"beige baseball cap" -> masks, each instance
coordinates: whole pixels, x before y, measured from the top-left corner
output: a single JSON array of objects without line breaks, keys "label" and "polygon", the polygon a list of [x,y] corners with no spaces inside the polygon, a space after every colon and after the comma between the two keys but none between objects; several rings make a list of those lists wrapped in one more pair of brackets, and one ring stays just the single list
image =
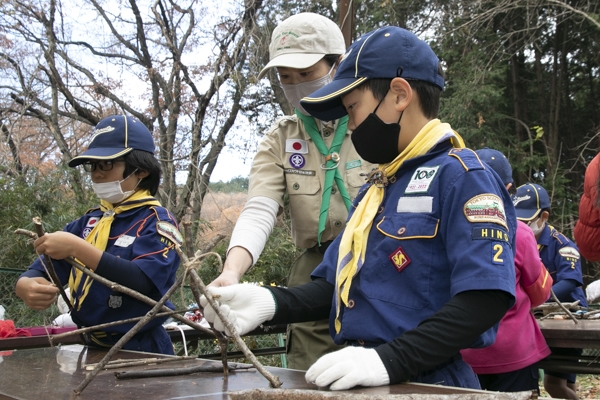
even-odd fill
[{"label": "beige baseball cap", "polygon": [[273,31],[269,48],[270,62],[263,68],[258,76],[259,81],[272,67],[285,67],[301,69],[314,65],[326,55],[333,54],[344,54],[346,47],[342,32],[334,22],[324,16],[314,13],[305,12],[294,15],[281,22]]}]

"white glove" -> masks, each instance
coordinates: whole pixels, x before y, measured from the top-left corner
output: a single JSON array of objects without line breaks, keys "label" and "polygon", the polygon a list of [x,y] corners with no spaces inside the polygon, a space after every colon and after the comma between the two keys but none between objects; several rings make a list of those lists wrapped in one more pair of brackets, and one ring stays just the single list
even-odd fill
[{"label": "white glove", "polygon": [[[276,303],[271,291],[263,287],[250,284],[238,284],[224,287],[209,287],[208,289],[220,306],[220,311],[229,321],[240,335],[246,334],[254,329],[264,322],[270,320],[274,317],[276,309]],[[204,295],[200,299],[201,304],[204,309],[203,313],[206,320],[212,323],[217,330],[224,332],[228,335],[231,335],[215,311],[208,303]]]},{"label": "white glove", "polygon": [[587,286],[586,291],[586,295],[587,301],[588,303],[592,303],[599,298],[600,298],[600,280],[595,280],[597,281],[592,282]]},{"label": "white glove", "polygon": [[346,348],[325,355],[319,358],[308,370],[305,375],[306,382],[315,384],[319,387],[324,387],[331,384],[330,390],[345,390],[358,385],[365,386],[381,386],[389,384],[389,377],[386,369],[377,352],[373,349],[369,349],[361,347],[346,347]]}]

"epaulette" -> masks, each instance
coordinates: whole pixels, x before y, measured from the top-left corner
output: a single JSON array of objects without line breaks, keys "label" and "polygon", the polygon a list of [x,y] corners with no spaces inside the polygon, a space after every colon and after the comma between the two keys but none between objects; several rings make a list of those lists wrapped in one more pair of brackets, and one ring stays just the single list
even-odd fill
[{"label": "epaulette", "polygon": [[550,232],[550,236],[559,242],[560,245],[565,244],[569,242],[569,240],[565,235],[560,232],[554,227],[550,225],[549,224]]},{"label": "epaulette", "polygon": [[484,165],[474,151],[468,148],[454,148],[449,151],[448,155],[457,159],[461,164],[466,171],[474,170],[478,170],[485,169]]}]

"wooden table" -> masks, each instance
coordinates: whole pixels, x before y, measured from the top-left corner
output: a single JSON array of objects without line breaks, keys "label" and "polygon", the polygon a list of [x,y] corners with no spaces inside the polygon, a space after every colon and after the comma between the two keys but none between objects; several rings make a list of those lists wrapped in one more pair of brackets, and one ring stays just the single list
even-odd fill
[{"label": "wooden table", "polygon": [[[45,399],[142,399],[146,400],[163,399],[185,399],[220,400],[227,399],[227,393],[234,395],[240,391],[253,389],[265,391],[275,395],[282,391],[270,390],[268,381],[254,369],[232,372],[226,379],[222,373],[198,373],[190,375],[121,380],[116,379],[114,372],[123,370],[107,370],[100,372],[78,397],[73,391],[83,380],[86,372],[83,366],[101,361],[107,351],[88,348],[81,345],[68,345],[62,347],[27,349],[4,352],[3,359],[0,363],[0,399],[40,400]],[[392,399],[400,394],[429,395],[433,394],[446,395],[448,399],[457,398],[484,399],[518,399],[529,398],[528,394],[520,393],[518,397],[513,394],[494,393],[493,397],[487,392],[432,385],[412,384],[404,384],[371,388],[357,388],[349,391],[335,392],[317,390],[316,386],[306,383],[303,371],[277,368],[268,368],[271,372],[279,377],[283,384],[282,389],[311,390],[309,399],[324,398],[325,394],[344,400],[363,398],[368,399],[385,398]],[[194,364],[214,363],[219,366],[221,362],[197,359],[150,366],[126,367],[127,371],[145,369],[188,367]],[[124,359],[156,357],[156,354],[125,351],[121,351],[112,359]],[[268,398],[264,393],[257,398]],[[248,394],[240,398],[251,398]]]},{"label": "wooden table", "polygon": [[595,349],[600,348],[600,320],[577,320],[577,325],[571,320],[564,320],[546,319],[546,320],[537,321],[546,340],[550,347],[579,348]]},{"label": "wooden table", "polygon": [[[571,320],[563,320],[547,319],[538,321],[538,323],[549,347],[564,348],[600,349],[600,320],[587,320],[579,319],[577,325]],[[540,368],[543,368],[559,372],[585,374],[600,374],[600,361],[598,357],[586,355],[578,357],[573,357],[551,355],[540,362]]]}]

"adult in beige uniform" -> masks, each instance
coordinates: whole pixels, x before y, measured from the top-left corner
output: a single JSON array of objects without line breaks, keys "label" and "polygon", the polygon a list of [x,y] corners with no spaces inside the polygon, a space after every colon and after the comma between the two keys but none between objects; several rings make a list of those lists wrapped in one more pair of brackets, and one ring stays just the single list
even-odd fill
[{"label": "adult in beige uniform", "polygon": [[[300,99],[330,82],[340,57],[345,51],[344,39],[337,25],[329,19],[314,13],[300,13],[283,21],[273,31],[270,46],[270,61],[260,73],[259,80],[272,68],[276,68],[286,97],[296,108],[295,115],[283,117],[270,128],[260,145],[251,169],[248,200],[233,231],[223,272],[210,286],[226,286],[238,283],[243,274],[254,264],[263,250],[276,221],[277,214],[282,211],[285,193],[289,195],[292,235],[295,245],[306,250],[294,263],[288,276],[288,287],[298,286],[310,281],[310,274],[321,261],[329,244],[344,228],[351,202],[374,166],[361,159],[354,149],[347,126],[347,117],[328,123],[314,119],[300,105]],[[328,320],[289,325],[287,347],[288,367],[305,371],[323,354],[340,349],[330,337]]]}]

